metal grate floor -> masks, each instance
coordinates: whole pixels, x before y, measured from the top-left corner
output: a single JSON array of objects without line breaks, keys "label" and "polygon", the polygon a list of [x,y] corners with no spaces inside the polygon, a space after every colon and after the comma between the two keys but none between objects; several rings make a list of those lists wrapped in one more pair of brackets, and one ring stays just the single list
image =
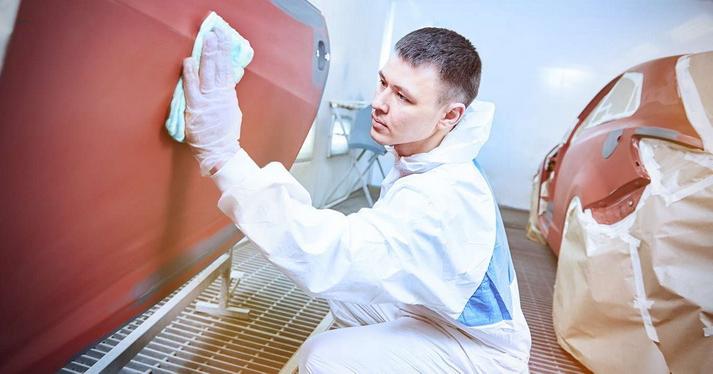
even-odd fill
[{"label": "metal grate floor", "polygon": [[557,259],[549,248],[526,239],[527,212],[519,211],[506,208],[501,208],[512,256],[518,279],[522,309],[531,331],[532,345],[529,366],[531,373],[589,373],[589,371],[559,346],[553,329],[552,314],[553,289],[557,264]]},{"label": "metal grate floor", "polygon": [[[251,316],[248,320],[226,317],[217,317],[194,311],[197,300],[218,303],[220,284],[219,278],[143,349],[121,372],[130,373],[277,373],[322,320],[329,311],[326,302],[308,296],[265,260],[252,243],[248,242],[235,248],[233,256],[233,268],[245,273],[231,300],[231,306],[251,309]],[[169,299],[171,295],[111,336],[77,357],[65,366],[60,373],[83,373]]]}]

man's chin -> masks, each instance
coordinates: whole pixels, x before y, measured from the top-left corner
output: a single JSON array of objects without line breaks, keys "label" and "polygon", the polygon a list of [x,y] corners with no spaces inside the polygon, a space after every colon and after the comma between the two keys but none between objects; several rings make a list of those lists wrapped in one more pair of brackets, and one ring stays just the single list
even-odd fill
[{"label": "man's chin", "polygon": [[373,140],[377,143],[381,145],[388,145],[389,141],[388,137],[383,135],[378,132],[372,127],[370,131],[370,135]]}]

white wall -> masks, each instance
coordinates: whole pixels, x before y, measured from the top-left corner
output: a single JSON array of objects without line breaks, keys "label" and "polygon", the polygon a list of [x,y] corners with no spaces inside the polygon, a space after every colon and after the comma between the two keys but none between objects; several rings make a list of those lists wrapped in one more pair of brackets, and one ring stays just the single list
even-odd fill
[{"label": "white wall", "polygon": [[[559,142],[566,131],[574,124],[576,117],[593,96],[611,79],[629,67],[654,58],[694,51],[713,50],[713,2],[676,0],[664,1],[521,1],[476,1],[396,0],[392,45],[408,32],[429,25],[453,29],[470,39],[478,50],[483,61],[483,74],[479,98],[496,103],[496,113],[491,138],[478,157],[490,179],[500,204],[523,209],[528,209],[530,180],[546,152]],[[348,85],[361,83],[352,81]]]},{"label": "white wall", "polygon": [[16,16],[20,1],[18,0],[0,0],[0,72],[2,71],[2,67],[4,62],[4,58],[7,46],[14,27]]},{"label": "white wall", "polygon": [[[321,205],[330,189],[343,177],[351,163],[351,156],[346,155],[327,158],[331,125],[331,114],[328,104],[329,100],[370,100],[376,87],[379,58],[381,51],[385,23],[390,4],[389,0],[372,0],[368,2],[353,0],[310,0],[321,11],[326,20],[330,41],[330,68],[322,103],[318,113],[314,130],[314,150],[312,159],[306,162],[298,162],[292,167],[291,172],[311,194],[314,205]],[[339,191],[336,196],[342,193],[347,191]]]}]

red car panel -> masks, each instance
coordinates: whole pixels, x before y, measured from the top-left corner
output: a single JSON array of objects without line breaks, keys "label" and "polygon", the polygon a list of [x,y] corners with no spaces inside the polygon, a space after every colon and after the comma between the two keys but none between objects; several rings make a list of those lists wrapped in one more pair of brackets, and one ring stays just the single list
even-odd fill
[{"label": "red car panel", "polygon": [[[545,159],[540,169],[540,195],[537,221],[539,230],[554,252],[558,254],[567,209],[571,200],[576,196],[580,198],[583,208],[591,210],[596,222],[608,224],[618,222],[634,210],[644,188],[649,182],[649,178],[639,159],[638,148],[638,139],[645,137],[659,138],[702,150],[701,139],[689,122],[677,89],[675,66],[680,56],[674,56],[648,62],[629,69],[626,73],[640,73],[643,77],[640,102],[637,110],[629,116],[613,120],[587,128],[581,128],[590,114],[612,89],[621,76],[614,79],[601,90],[578,117],[579,121],[565,143],[555,148]],[[546,188],[541,187],[546,182]]]},{"label": "red car panel", "polygon": [[153,305],[212,261],[239,238],[236,228],[215,208],[219,193],[208,178],[202,178],[187,146],[172,141],[163,126],[184,55],[189,55],[201,21],[213,9],[250,41],[256,53],[237,89],[244,117],[241,144],[261,166],[272,160],[291,166],[315,117],[327,76],[328,40],[323,16],[306,1],[166,1],[34,1],[22,1],[0,78],[0,112],[4,121],[0,131],[2,182],[0,228],[3,249],[0,290],[0,372],[45,372],[58,369],[71,357]]}]

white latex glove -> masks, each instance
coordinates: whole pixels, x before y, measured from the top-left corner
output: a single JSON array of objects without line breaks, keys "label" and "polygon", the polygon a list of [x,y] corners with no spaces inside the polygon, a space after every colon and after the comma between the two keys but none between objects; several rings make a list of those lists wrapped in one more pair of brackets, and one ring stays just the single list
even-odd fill
[{"label": "white latex glove", "polygon": [[202,176],[213,174],[239,151],[239,139],[242,117],[235,90],[236,81],[231,67],[231,40],[221,28],[215,28],[205,36],[200,63],[200,70],[192,57],[183,60],[183,83],[186,100],[185,120],[186,139],[199,163]]}]

